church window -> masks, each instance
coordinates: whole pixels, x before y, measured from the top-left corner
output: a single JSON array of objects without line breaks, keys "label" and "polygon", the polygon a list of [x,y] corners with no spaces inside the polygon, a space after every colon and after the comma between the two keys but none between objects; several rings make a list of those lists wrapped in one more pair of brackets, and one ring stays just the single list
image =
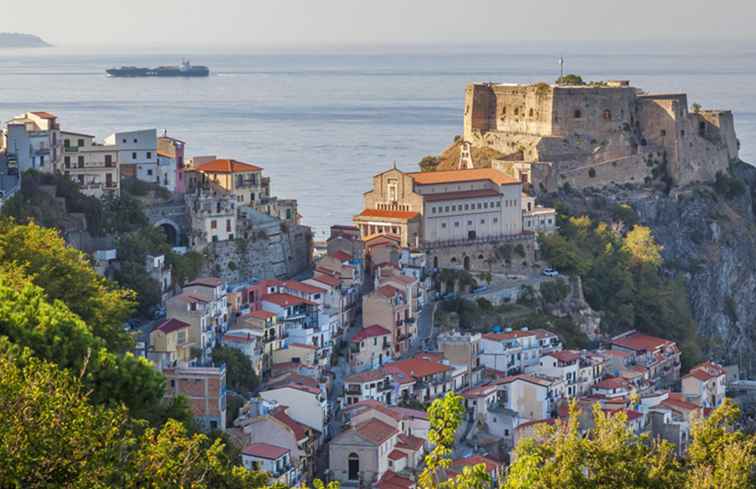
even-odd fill
[{"label": "church window", "polygon": [[582,113],[580,109],[576,109],[574,112],[574,118],[577,119],[581,118],[582,117]]}]

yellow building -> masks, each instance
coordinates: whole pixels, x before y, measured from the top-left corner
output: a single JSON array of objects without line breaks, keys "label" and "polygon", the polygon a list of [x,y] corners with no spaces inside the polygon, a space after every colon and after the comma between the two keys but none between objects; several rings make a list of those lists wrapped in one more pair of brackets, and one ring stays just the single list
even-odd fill
[{"label": "yellow building", "polygon": [[190,340],[190,333],[191,325],[177,319],[173,318],[165,321],[156,327],[150,334],[150,351],[154,354],[156,362],[161,366],[168,366],[177,362],[189,362],[191,358],[191,348],[194,344]]},{"label": "yellow building", "polygon": [[194,169],[204,175],[212,182],[235,195],[238,204],[254,206],[255,202],[268,198],[269,186],[263,184],[262,167],[229,159],[216,159],[196,165]]}]

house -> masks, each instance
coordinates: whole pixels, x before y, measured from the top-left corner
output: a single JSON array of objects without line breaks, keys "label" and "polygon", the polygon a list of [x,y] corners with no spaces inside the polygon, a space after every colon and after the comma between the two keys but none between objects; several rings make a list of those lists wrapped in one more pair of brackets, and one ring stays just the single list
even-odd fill
[{"label": "house", "polygon": [[414,313],[405,291],[399,289],[391,285],[384,285],[363,297],[363,318],[364,324],[379,325],[391,332],[391,343],[393,347],[392,355],[396,358],[409,349],[412,340],[416,335],[417,328]]},{"label": "house", "polygon": [[118,165],[118,157],[119,153],[117,145],[106,145],[95,143],[95,136],[67,131],[61,131],[60,136],[63,140],[63,165],[58,170],[73,181],[78,183],[80,191],[84,194],[98,198],[105,196],[118,196],[120,189],[120,175]]},{"label": "house", "polygon": [[464,333],[454,331],[446,333],[442,333],[437,336],[437,343],[440,351],[450,364],[463,366],[466,371],[466,377],[463,382],[463,386],[473,386],[479,384],[481,381],[484,368],[480,359],[480,344],[482,337],[480,333]]},{"label": "house", "polygon": [[[430,426],[428,415],[426,411],[387,405],[375,400],[365,400],[345,407],[343,411],[346,420],[352,425],[356,425],[371,419],[379,419],[400,431],[398,447],[406,446],[418,451],[418,446],[431,447],[428,438],[428,433]],[[415,462],[419,463],[422,460],[418,458]]]},{"label": "house", "polygon": [[274,361],[274,356],[275,352],[283,348],[286,343],[286,335],[283,323],[279,323],[276,314],[268,311],[260,310],[256,310],[239,318],[236,325],[242,330],[249,329],[255,332],[255,336],[260,337],[261,347],[261,373],[263,378],[269,377]]},{"label": "house", "polygon": [[566,386],[566,394],[568,398],[573,398],[577,396],[579,392],[578,383],[578,375],[581,353],[577,351],[563,350],[550,352],[542,355],[537,366],[533,368],[535,372],[546,376],[564,379]]},{"label": "house", "polygon": [[167,172],[166,177],[170,178],[171,171],[175,174],[174,181],[175,183],[173,191],[184,194],[185,190],[184,172],[185,164],[185,154],[186,144],[184,141],[168,136],[165,131],[162,136],[158,137],[158,143],[157,152],[159,158],[164,158],[175,163],[175,171],[166,166],[165,169]]},{"label": "house", "polygon": [[63,152],[60,128],[56,115],[48,112],[28,112],[17,116],[7,122],[2,135],[3,144],[0,145],[5,148],[9,168],[15,168],[19,175],[31,169],[46,173],[52,173],[58,170],[59,163]]},{"label": "house", "polygon": [[639,333],[635,329],[611,338],[611,349],[631,353],[631,362],[649,368],[651,380],[662,386],[669,385],[680,378],[680,352],[675,342],[668,340]]},{"label": "house", "polygon": [[384,366],[385,371],[396,375],[395,381],[400,383],[406,380],[413,381],[412,390],[399,388],[401,399],[408,399],[410,395],[420,402],[425,403],[432,401],[436,397],[445,395],[448,391],[455,391],[455,382],[454,369],[449,365],[437,360],[421,355],[415,357],[390,363]]},{"label": "house", "polygon": [[314,466],[315,443],[319,434],[307,426],[296,421],[287,414],[289,408],[265,401],[258,402],[253,400],[244,405],[240,410],[239,416],[234,422],[234,426],[241,430],[248,443],[266,443],[289,450],[291,458],[296,470],[304,480],[308,480],[312,477]]},{"label": "house", "polygon": [[299,475],[298,471],[292,463],[290,449],[262,442],[247,444],[241,451],[242,465],[250,471],[263,471],[270,475],[270,484],[281,484],[287,487],[293,487],[298,485],[299,479]]},{"label": "house", "polygon": [[320,433],[326,433],[329,414],[327,396],[324,388],[300,381],[292,381],[287,383],[269,387],[259,393],[260,398],[270,402],[274,401],[279,405],[288,406],[287,415],[296,421],[305,425]]},{"label": "house", "polygon": [[227,331],[223,337],[223,345],[227,347],[236,349],[242,352],[250,361],[256,374],[261,378],[263,374],[263,364],[264,332],[260,329],[234,329]]},{"label": "house", "polygon": [[460,393],[464,399],[464,405],[469,421],[485,421],[489,408],[497,402],[499,397],[499,387],[495,384],[487,384],[469,388]]},{"label": "house", "polygon": [[354,371],[372,370],[380,367],[385,363],[391,362],[392,356],[392,352],[391,331],[379,325],[373,325],[361,329],[352,337],[350,349],[348,353],[350,368]]},{"label": "house", "polygon": [[330,468],[335,479],[345,486],[352,486],[356,485],[367,486],[377,482],[389,471],[396,473],[417,468],[419,461],[418,452],[422,452],[422,444],[411,446],[400,441],[401,432],[393,426],[379,419],[374,418],[357,423],[335,437],[329,444],[329,452]]},{"label": "house", "polygon": [[724,400],[726,392],[726,370],[720,365],[710,361],[706,361],[692,368],[689,373],[682,377],[682,394],[688,400],[703,407],[710,408],[715,408],[722,404]]},{"label": "house", "polygon": [[187,398],[195,421],[206,431],[218,430],[226,431],[226,366],[214,367],[184,367],[178,366],[164,368],[163,373],[166,380],[166,397],[171,398],[181,395]]},{"label": "house", "polygon": [[191,361],[191,349],[194,344],[190,340],[190,335],[191,325],[175,318],[171,318],[164,321],[154,328],[149,337],[150,347],[148,357],[160,368],[167,366],[174,366],[178,363],[187,364]]},{"label": "house", "polygon": [[629,381],[621,377],[608,377],[593,385],[592,392],[595,396],[606,399],[623,398],[627,398],[635,389]]},{"label": "house", "polygon": [[183,288],[182,293],[171,298],[166,301],[166,313],[168,318],[176,318],[191,325],[190,341],[199,349],[202,361],[209,358],[209,353],[217,343],[220,336],[226,331],[228,323],[228,308],[224,284],[220,279],[212,277],[204,277],[196,279]]},{"label": "house", "polygon": [[240,205],[254,206],[259,200],[265,200],[269,195],[269,187],[263,186],[262,167],[230,159],[214,159],[195,165],[194,170],[204,175],[210,181],[218,185],[235,196],[236,202]]},{"label": "house", "polygon": [[106,146],[116,147],[118,151],[118,164],[121,177],[131,177],[146,182],[160,184],[158,176],[157,145],[157,129],[140,130],[119,132],[107,136],[103,141]]},{"label": "house", "polygon": [[480,343],[480,356],[481,364],[488,368],[502,372],[509,375],[522,372],[527,368],[538,364],[540,357],[540,343],[537,333],[526,329],[515,331],[508,329],[501,333],[489,333],[483,334]]},{"label": "house", "polygon": [[384,404],[391,404],[396,401],[392,397],[394,386],[392,382],[392,376],[382,368],[379,368],[350,375],[344,379],[344,401],[346,406],[368,400],[374,400]]},{"label": "house", "polygon": [[566,385],[563,379],[533,374],[519,374],[514,376],[505,377],[496,381],[501,392],[501,405],[516,412],[523,418],[530,420],[548,419],[556,410],[556,405],[565,397]]},{"label": "house", "polygon": [[283,344],[281,348],[273,352],[273,363],[279,363],[292,362],[301,364],[310,367],[321,365],[320,357],[318,355],[318,349],[314,344],[296,343],[286,340]]},{"label": "house", "polygon": [[167,295],[171,292],[172,284],[172,267],[165,262],[165,255],[156,255],[158,256],[149,255],[145,256],[145,270],[150,277],[159,284],[162,301],[167,300]]}]

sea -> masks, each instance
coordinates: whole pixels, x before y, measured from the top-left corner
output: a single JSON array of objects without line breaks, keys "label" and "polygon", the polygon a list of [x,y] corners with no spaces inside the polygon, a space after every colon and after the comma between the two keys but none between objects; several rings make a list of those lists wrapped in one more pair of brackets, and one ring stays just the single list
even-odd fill
[{"label": "sea", "polygon": [[[271,179],[272,193],[283,198],[297,198],[303,221],[322,239],[331,224],[348,224],[361,209],[362,193],[371,189],[371,176],[395,164],[403,170],[414,170],[422,157],[439,153],[462,132],[464,87],[472,81],[519,82],[552,82],[559,76],[559,58],[564,57],[566,72],[579,74],[586,80],[626,79],[647,92],[687,92],[691,104],[733,110],[743,160],[756,163],[756,42],[639,41],[569,42],[520,42],[454,45],[413,45],[258,48],[157,47],[143,48],[55,47],[21,50],[0,50],[0,121],[30,110],[55,112],[65,129],[103,137],[117,130],[154,128],[187,142],[188,155],[213,155],[258,164]],[[210,78],[123,79],[106,77],[105,69],[117,66],[152,66],[178,64],[183,57],[212,69]]]}]

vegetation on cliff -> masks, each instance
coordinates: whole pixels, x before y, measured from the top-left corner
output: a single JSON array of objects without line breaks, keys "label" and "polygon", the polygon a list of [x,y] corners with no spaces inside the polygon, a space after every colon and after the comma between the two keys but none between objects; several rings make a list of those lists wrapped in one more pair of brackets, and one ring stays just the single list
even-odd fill
[{"label": "vegetation on cliff", "polygon": [[593,309],[603,313],[601,326],[603,331],[611,335],[631,329],[674,340],[681,346],[684,368],[700,360],[701,350],[683,282],[669,278],[662,273],[661,249],[654,239],[649,228],[635,224],[637,217],[624,206],[616,209],[616,220],[612,222],[595,221],[587,216],[568,216],[563,207],[559,215],[559,233],[540,237],[539,242],[543,256],[550,264],[564,273],[581,275],[586,300]]}]

